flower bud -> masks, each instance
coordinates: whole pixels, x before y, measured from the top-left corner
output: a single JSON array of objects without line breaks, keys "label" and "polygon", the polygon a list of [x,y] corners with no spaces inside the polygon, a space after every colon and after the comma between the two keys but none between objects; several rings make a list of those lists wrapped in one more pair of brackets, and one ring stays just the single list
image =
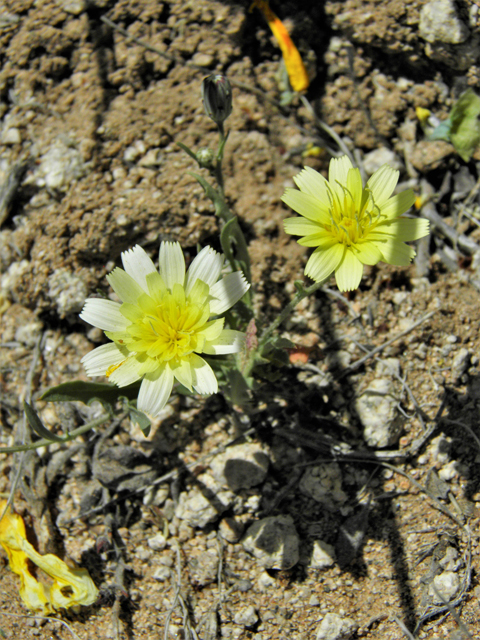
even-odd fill
[{"label": "flower bud", "polygon": [[217,74],[208,76],[202,81],[202,98],[206,114],[219,126],[228,118],[232,111],[232,91],[230,83],[226,76]]},{"label": "flower bud", "polygon": [[202,148],[197,151],[196,156],[197,161],[199,165],[203,168],[209,169],[210,170],[214,168],[214,163],[215,155],[213,151],[209,148]]}]

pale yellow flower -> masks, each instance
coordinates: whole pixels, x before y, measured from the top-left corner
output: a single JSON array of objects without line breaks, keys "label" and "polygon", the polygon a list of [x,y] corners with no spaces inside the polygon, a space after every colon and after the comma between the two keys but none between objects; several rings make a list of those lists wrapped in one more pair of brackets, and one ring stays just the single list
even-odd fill
[{"label": "pale yellow flower", "polygon": [[300,190],[288,188],[281,199],[303,217],[289,218],[284,221],[285,232],[303,237],[298,241],[300,245],[316,248],[306,264],[305,274],[317,282],[325,281],[334,271],[338,288],[342,291],[350,291],[358,288],[363,274],[363,265],[375,265],[380,261],[399,266],[407,266],[415,255],[415,250],[404,243],[418,239],[429,234],[429,223],[427,219],[401,217],[414,203],[415,197],[411,188],[392,197],[400,173],[386,165],[377,170],[363,187],[360,172],[346,156],[330,161],[328,182],[319,172],[307,167],[293,179]]},{"label": "pale yellow flower", "polygon": [[113,341],[95,349],[82,359],[88,376],[105,375],[121,388],[142,379],[137,404],[138,409],[156,417],[168,402],[175,379],[190,390],[204,395],[218,392],[218,384],[213,370],[200,354],[213,355],[231,354],[240,351],[244,343],[244,333],[224,328],[224,318],[216,317],[229,309],[245,294],[249,286],[241,272],[230,273],[219,280],[224,262],[223,256],[206,246],[195,258],[186,273],[183,251],[178,243],[162,242],[159,254],[159,272],[144,250],[138,245],[122,254],[124,269],[117,268],[106,277],[123,304],[99,298],[87,300],[80,317],[87,322],[105,331],[106,336]]}]

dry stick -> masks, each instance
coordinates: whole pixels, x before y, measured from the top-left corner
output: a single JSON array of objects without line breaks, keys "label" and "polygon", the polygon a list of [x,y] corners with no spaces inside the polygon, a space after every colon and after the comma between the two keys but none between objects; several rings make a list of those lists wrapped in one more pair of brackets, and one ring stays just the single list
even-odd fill
[{"label": "dry stick", "polygon": [[381,345],[373,349],[366,355],[355,362],[337,376],[336,380],[339,380],[357,369],[375,355],[383,350],[388,346],[389,346],[399,339],[403,337],[419,326],[434,315],[439,310],[437,309],[428,313],[414,323],[407,329],[396,335]]},{"label": "dry stick", "polygon": [[406,627],[402,621],[398,619],[395,615],[392,615],[391,618],[400,628],[408,639],[409,640],[416,640],[415,638]]},{"label": "dry stick", "polygon": [[[470,255],[475,253],[480,250],[480,246],[473,240],[463,234],[459,234],[454,228],[445,222],[437,212],[433,202],[429,199],[422,207],[422,215],[427,218],[438,231],[449,240],[451,241],[454,247],[458,247],[466,253]],[[425,180],[421,180],[421,191],[428,196],[433,195],[433,187]]]},{"label": "dry stick", "polygon": [[17,614],[1,611],[0,610],[0,615],[8,616],[17,618],[38,619],[42,620],[46,620],[59,623],[65,626],[71,633],[75,640],[82,640],[77,634],[65,621],[61,619],[48,616],[35,615]]}]

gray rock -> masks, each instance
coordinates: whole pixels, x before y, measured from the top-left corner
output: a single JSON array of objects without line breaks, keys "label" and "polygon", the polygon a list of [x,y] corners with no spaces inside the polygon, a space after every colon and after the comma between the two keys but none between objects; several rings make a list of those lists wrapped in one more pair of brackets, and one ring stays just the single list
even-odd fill
[{"label": "gray rock", "polygon": [[247,627],[251,627],[255,625],[258,621],[258,616],[256,612],[254,607],[251,605],[239,611],[234,615],[234,620],[235,624],[240,625]]},{"label": "gray rock", "polygon": [[48,295],[55,304],[58,313],[61,319],[70,315],[79,313],[84,305],[88,292],[85,284],[79,276],[72,273],[69,269],[63,268],[59,268],[54,271],[49,280],[49,286]]},{"label": "gray rock", "polygon": [[299,561],[299,538],[291,516],[281,516],[267,517],[251,525],[243,538],[242,543],[245,549],[257,558],[260,564],[266,568],[287,570],[294,566]]},{"label": "gray rock", "polygon": [[420,14],[419,33],[420,37],[430,43],[439,42],[449,44],[460,44],[466,41],[469,36],[469,30],[466,24],[461,21],[458,17],[454,0],[431,0],[422,7]]},{"label": "gray rock", "polygon": [[442,604],[451,601],[460,590],[460,580],[458,574],[452,571],[445,571],[434,577],[433,581],[430,585],[429,590],[429,594],[435,604]]},{"label": "gray rock", "polygon": [[313,544],[313,549],[309,567],[313,569],[323,569],[332,566],[335,562],[335,551],[333,546],[321,540],[315,540]]},{"label": "gray rock", "polygon": [[355,409],[363,428],[363,436],[368,445],[375,448],[384,448],[392,445],[397,442],[403,427],[404,419],[397,409],[398,400],[395,396],[393,383],[387,378],[378,378],[371,383],[355,402]]},{"label": "gray rock", "polygon": [[334,613],[330,613],[325,616],[317,630],[316,640],[349,640],[357,630],[358,626],[352,619],[343,617]]},{"label": "gray rock", "polygon": [[208,474],[203,474],[197,478],[202,488],[198,486],[193,487],[188,493],[182,493],[175,510],[175,514],[179,519],[184,520],[191,526],[201,528],[212,522],[216,521],[224,511],[230,507],[234,496],[232,492],[223,490],[219,484]]},{"label": "gray rock", "polygon": [[252,443],[246,443],[230,447],[222,454],[216,456],[210,466],[215,479],[222,484],[227,485],[230,490],[234,491],[238,491],[242,489],[247,489],[262,483],[267,475],[269,463],[269,458],[262,449],[260,445]]},{"label": "gray rock", "polygon": [[307,468],[300,481],[299,486],[300,491],[322,504],[332,511],[336,510],[339,503],[342,504],[348,499],[342,488],[342,476],[340,466],[336,463],[330,463],[321,465],[313,466]]},{"label": "gray rock", "polygon": [[452,364],[452,377],[454,382],[458,383],[461,377],[467,370],[469,366],[470,362],[470,354],[469,350],[463,347],[458,352],[453,359]]}]

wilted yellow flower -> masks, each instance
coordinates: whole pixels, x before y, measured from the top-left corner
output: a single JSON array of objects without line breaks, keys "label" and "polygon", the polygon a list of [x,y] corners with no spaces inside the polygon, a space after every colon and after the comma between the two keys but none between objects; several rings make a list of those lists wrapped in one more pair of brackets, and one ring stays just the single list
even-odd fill
[{"label": "wilted yellow flower", "polygon": [[317,282],[325,281],[334,271],[338,288],[342,291],[349,291],[358,288],[363,272],[363,265],[375,265],[380,261],[399,266],[407,266],[415,255],[415,250],[404,243],[419,239],[429,233],[429,223],[427,219],[400,217],[411,207],[416,199],[411,188],[396,195],[391,195],[398,181],[399,172],[385,164],[372,175],[364,188],[359,170],[353,167],[348,157],[344,156],[330,161],[328,182],[319,172],[307,167],[293,179],[300,190],[288,188],[281,199],[304,218],[286,218],[284,225],[287,233],[303,236],[298,242],[301,246],[316,247],[305,268],[305,274]]},{"label": "wilted yellow flower", "polygon": [[[40,555],[27,540],[24,522],[21,516],[8,510],[0,521],[0,543],[7,553],[12,571],[20,576],[21,582],[19,592],[23,601],[28,608],[46,615],[53,613],[58,609],[81,605],[87,606],[92,604],[97,600],[98,592],[86,569],[69,567],[63,561],[53,554]],[[30,560],[54,581],[49,585],[40,582],[30,573],[29,565]],[[7,500],[1,500],[0,505],[0,516],[7,505]]]},{"label": "wilted yellow flower", "polygon": [[175,379],[188,389],[201,394],[209,394],[218,392],[218,384],[213,370],[200,354],[217,355],[236,353],[243,347],[245,336],[241,332],[224,328],[224,318],[215,317],[231,308],[245,293],[249,286],[241,272],[230,273],[219,280],[225,258],[209,247],[205,247],[195,258],[186,273],[183,251],[178,243],[162,242],[159,255],[159,273],[147,253],[138,245],[121,255],[125,270],[117,268],[106,278],[124,304],[98,298],[87,300],[80,318],[103,330],[113,342],[96,348],[82,359],[88,376],[105,375],[121,388],[142,379],[137,404],[138,409],[156,417],[168,401]]}]

